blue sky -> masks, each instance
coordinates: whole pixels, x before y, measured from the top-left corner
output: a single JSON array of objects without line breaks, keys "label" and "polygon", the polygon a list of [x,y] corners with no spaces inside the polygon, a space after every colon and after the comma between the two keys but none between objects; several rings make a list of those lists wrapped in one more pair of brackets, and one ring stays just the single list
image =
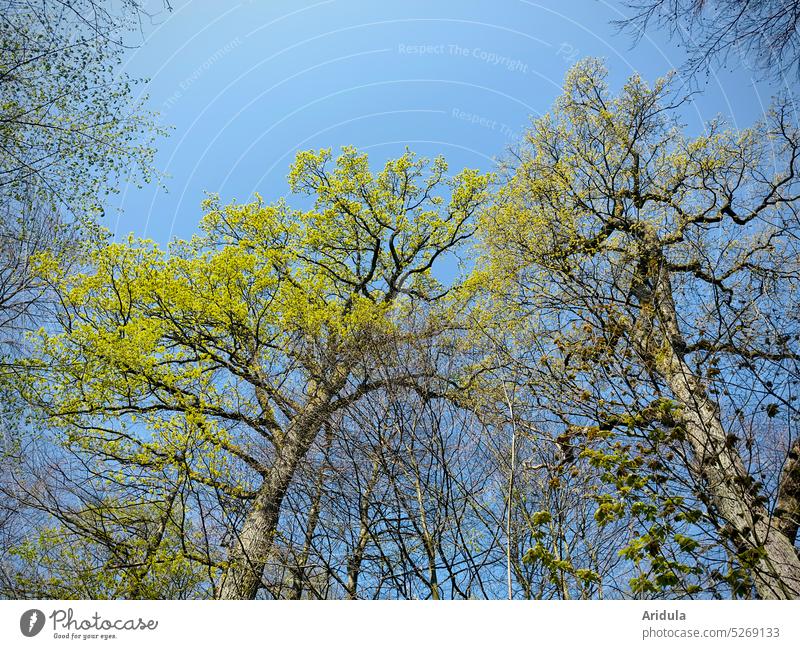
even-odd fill
[{"label": "blue sky", "polygon": [[[117,199],[120,215],[109,212],[108,225],[118,236],[131,232],[163,242],[192,234],[201,215],[200,204],[206,191],[218,192],[224,200],[248,201],[256,191],[270,202],[286,194],[286,172],[296,150],[352,144],[369,152],[373,166],[400,154],[406,146],[425,156],[445,155],[454,171],[466,166],[490,170],[494,159],[519,138],[530,118],[549,110],[568,68],[582,56],[604,57],[615,88],[636,70],[650,81],[682,63],[683,53],[660,32],[648,33],[635,47],[609,23],[626,13],[623,3],[598,0],[529,1],[525,0],[407,0],[400,2],[357,0],[172,0],[174,12],[157,16],[145,29],[143,45],[130,52],[123,69],[134,77],[147,77],[148,107],[160,113],[162,122],[173,127],[170,137],[160,141],[156,165],[168,174],[166,188],[125,186]],[[777,88],[755,80],[746,63],[699,80],[705,91],[684,109],[688,128],[699,131],[704,121],[721,112],[738,126],[747,126],[762,113]]]}]

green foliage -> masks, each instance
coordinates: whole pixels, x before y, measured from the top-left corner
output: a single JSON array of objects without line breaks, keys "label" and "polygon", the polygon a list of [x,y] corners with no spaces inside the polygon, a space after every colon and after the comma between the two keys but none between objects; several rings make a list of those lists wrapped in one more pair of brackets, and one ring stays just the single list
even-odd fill
[{"label": "green foliage", "polygon": [[[140,510],[126,512],[128,526],[135,523],[139,528],[138,532],[124,529],[126,521],[114,520],[115,526],[107,525],[101,538],[92,536],[88,527],[75,529],[75,525],[42,526],[31,536],[8,548],[14,590],[8,595],[36,599],[104,599],[127,598],[150,599],[180,599],[208,597],[208,573],[183,555],[181,534],[186,532],[169,525],[162,531],[154,518],[147,516]],[[158,535],[160,542],[153,547],[153,539],[145,537],[146,533]],[[102,516],[95,513],[90,515],[100,521]],[[115,507],[109,503],[107,507],[112,511]],[[105,515],[105,524],[111,520]]]},{"label": "green foliage", "polygon": [[144,108],[144,100],[134,97],[135,81],[118,72],[128,20],[136,10],[135,4],[127,0],[111,11],[88,0],[73,0],[68,3],[28,3],[3,1],[2,6],[4,27],[0,35],[0,88],[2,92],[0,103],[0,172],[2,176],[2,203],[36,201],[53,210],[65,210],[80,217],[101,212],[106,194],[117,191],[121,182],[149,182],[153,176],[154,140],[166,132]]},{"label": "green foliage", "polygon": [[[491,177],[468,169],[449,179],[444,160],[427,161],[407,152],[374,174],[365,155],[347,147],[334,162],[330,150],[299,153],[288,177],[293,191],[314,195],[309,210],[292,209],[285,201],[222,205],[217,197],[208,198],[198,235],[163,249],[149,241],[132,238],[115,242],[102,233],[86,245],[83,272],[66,273],[57,259],[42,253],[36,261],[39,274],[55,287],[60,299],[60,329],[42,328],[31,338],[32,350],[19,386],[37,417],[45,417],[70,452],[91,461],[94,485],[103,493],[127,484],[132,511],[150,506],[174,487],[196,493],[211,511],[245,510],[269,477],[277,457],[286,452],[291,426],[320,402],[329,414],[372,390],[404,384],[412,372],[407,366],[393,367],[390,359],[399,339],[422,345],[448,323],[448,289],[433,273],[439,259],[458,252],[474,233],[476,217],[488,202]],[[183,529],[181,554],[222,569],[218,536],[192,538]],[[160,549],[148,554],[148,580],[162,569],[182,572],[186,566],[168,566]],[[92,510],[101,520],[117,522],[118,513],[104,505]],[[137,554],[137,541],[123,533],[122,546]],[[428,315],[424,320],[412,317],[415,309]],[[195,522],[196,513],[179,519]]]},{"label": "green foliage", "polygon": [[[367,484],[407,499],[380,471],[410,471],[383,456],[406,413],[382,415],[373,432],[352,414],[369,394],[396,399],[408,389],[424,404],[450,398],[451,418],[471,419],[492,456],[504,456],[506,429],[512,431],[511,463],[499,460],[505,515],[487,493],[452,496],[480,520],[506,520],[508,574],[533,572],[550,594],[602,596],[606,580],[619,592],[639,597],[700,595],[723,583],[738,597],[753,591],[752,572],[768,558],[763,547],[748,548],[736,529],[709,543],[707,529],[719,528],[718,508],[704,492],[712,462],[733,457],[736,436],[706,439],[701,429],[718,415],[702,381],[718,381],[724,370],[715,358],[737,347],[738,338],[709,354],[701,305],[690,303],[678,314],[674,303],[700,281],[718,290],[721,285],[694,256],[709,253],[705,227],[722,219],[721,199],[730,200],[729,181],[747,176],[764,156],[759,128],[735,133],[714,122],[702,137],[686,138],[668,109],[669,78],[650,86],[635,76],[613,97],[600,62],[588,60],[573,68],[552,113],[534,121],[509,181],[494,195],[494,176],[467,169],[450,178],[444,159],[424,160],[408,152],[375,171],[355,148],[300,152],[287,177],[292,193],[310,196],[301,210],[284,200],[226,204],[211,194],[197,235],[162,246],[132,237],[117,242],[100,230],[86,244],[81,272],[71,272],[53,253],[34,256],[36,274],[59,294],[58,325],[37,331],[17,385],[31,409],[31,421],[47,421],[67,454],[80,459],[95,495],[60,515],[62,525],[12,547],[20,584],[31,590],[47,574],[46,592],[65,596],[155,596],[200,592],[232,569],[246,568],[239,593],[252,597],[276,538],[288,554],[299,544],[277,532],[284,497],[298,472],[323,466],[305,498],[314,499],[300,557],[308,561],[328,482],[348,473],[333,466],[341,447],[307,462],[321,429],[334,447],[334,422],[349,437],[375,433],[365,464],[372,469]],[[426,512],[416,454],[447,453],[423,445],[404,449],[416,474],[407,508],[417,510],[430,594],[440,595],[432,527],[441,512]],[[467,280],[443,281],[434,268],[446,258],[453,264],[474,243],[484,254]],[[358,544],[346,568],[361,563],[377,537],[364,531],[373,512],[358,485]],[[747,244],[736,239],[725,247],[726,280],[751,268]],[[232,539],[255,518],[246,539],[257,538],[255,560]],[[695,378],[687,363],[703,355],[714,358]],[[753,492],[753,476],[736,474],[734,484]],[[58,542],[61,537],[90,539],[76,550]],[[727,572],[715,574],[707,566],[728,560]],[[79,576],[80,588],[69,582],[64,566]],[[772,402],[764,408],[768,420],[780,412]],[[321,583],[332,583],[331,574],[316,573]]]},{"label": "green foliage", "polygon": [[[707,563],[701,544],[693,537],[698,531],[691,526],[700,520],[702,512],[688,504],[682,496],[672,495],[663,487],[668,480],[664,458],[672,455],[673,440],[658,427],[647,428],[645,421],[650,419],[640,413],[628,419],[644,427],[644,439],[633,445],[608,437],[599,442],[600,448],[587,447],[581,454],[590,465],[600,470],[599,477],[603,486],[593,497],[597,504],[595,519],[601,527],[616,521],[629,521],[638,530],[629,536],[627,542],[619,551],[619,555],[631,563],[636,574],[630,581],[631,591],[635,594],[649,593],[664,596],[698,592],[702,585],[695,580],[704,574],[704,567]],[[672,413],[672,406],[660,405],[661,413]],[[629,433],[640,435],[632,426]]]}]

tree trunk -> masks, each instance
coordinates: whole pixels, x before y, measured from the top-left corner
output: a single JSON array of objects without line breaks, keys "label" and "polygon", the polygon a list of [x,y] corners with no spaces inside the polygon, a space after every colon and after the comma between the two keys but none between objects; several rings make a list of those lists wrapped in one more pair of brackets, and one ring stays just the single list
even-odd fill
[{"label": "tree trunk", "polygon": [[281,506],[298,464],[305,456],[330,413],[330,405],[333,391],[321,389],[313,396],[302,411],[293,418],[277,451],[276,458],[256,496],[242,528],[229,553],[228,566],[217,589],[217,599],[254,599],[262,582],[262,576],[272,546],[280,515]]},{"label": "tree trunk", "polygon": [[706,481],[712,501],[723,518],[735,533],[733,539],[740,550],[752,549],[762,553],[753,566],[753,577],[758,594],[765,599],[795,599],[800,597],[800,561],[790,539],[775,525],[771,523],[768,510],[755,499],[756,493],[752,487],[752,479],[747,472],[737,450],[726,445],[726,433],[721,424],[716,405],[709,400],[703,388],[680,357],[674,352],[669,362],[667,380],[676,398],[684,406],[682,420],[695,455],[695,471]]},{"label": "tree trunk", "polygon": [[347,574],[346,595],[347,599],[358,599],[358,585],[363,559],[370,537],[369,504],[376,484],[380,476],[380,466],[376,459],[373,463],[371,473],[364,490],[360,496],[358,505],[360,526],[359,536],[355,547],[347,563]]},{"label": "tree trunk", "polygon": [[357,544],[347,562],[347,583],[345,587],[346,593],[346,599],[351,600],[358,599],[358,583],[364,555],[369,537],[368,528],[366,523],[362,522],[358,539]]},{"label": "tree trunk", "polygon": [[694,460],[690,469],[698,480],[707,486],[711,502],[731,531],[731,539],[739,552],[750,550],[752,576],[758,595],[765,599],[800,599],[800,561],[791,541],[771,520],[768,510],[757,498],[758,494],[738,452],[728,441],[728,436],[721,422],[719,407],[709,396],[705,387],[688,365],[681,350],[686,348],[679,328],[670,279],[663,257],[654,254],[651,274],[654,287],[651,304],[642,305],[645,312],[650,308],[650,325],[654,315],[661,324],[661,335],[654,337],[646,332],[637,342],[640,351],[663,376],[681,407],[680,419],[693,450]]},{"label": "tree trunk", "polygon": [[[307,586],[308,564],[315,532],[320,516],[322,498],[325,491],[325,481],[326,473],[329,467],[327,460],[324,460],[320,468],[315,483],[314,493],[308,516],[307,526],[305,531],[303,548],[298,558],[296,569],[293,574],[292,581],[289,592],[289,599],[296,600],[301,599]],[[329,449],[332,438],[330,426],[326,424],[326,438],[324,448],[326,456]]]},{"label": "tree trunk", "polygon": [[796,540],[800,523],[800,438],[796,438],[789,450],[782,472],[774,515],[777,521],[778,528],[793,544]]}]

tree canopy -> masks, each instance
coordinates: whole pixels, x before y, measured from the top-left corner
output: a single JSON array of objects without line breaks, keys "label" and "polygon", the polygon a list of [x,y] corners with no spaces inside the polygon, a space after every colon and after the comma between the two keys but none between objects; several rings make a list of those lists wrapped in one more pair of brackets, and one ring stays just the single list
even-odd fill
[{"label": "tree canopy", "polygon": [[[174,489],[197,491],[214,502],[209,504],[223,529],[205,531],[216,538],[187,543],[187,554],[221,570],[220,596],[254,597],[288,485],[326,420],[371,392],[397,385],[413,386],[415,379],[432,373],[430,367],[401,364],[394,351],[398,339],[414,337],[416,344],[438,333],[437,304],[449,292],[432,273],[438,258],[457,251],[475,230],[475,217],[487,201],[489,177],[467,169],[449,180],[441,158],[430,163],[409,153],[388,163],[380,173],[371,173],[366,156],[345,148],[332,167],[331,151],[299,153],[288,178],[293,191],[313,194],[313,209],[295,211],[284,202],[221,205],[210,197],[199,235],[187,241],[175,241],[166,252],[148,241],[98,242],[85,259],[90,272],[61,276],[56,260],[41,261],[53,274],[63,306],[58,332],[41,330],[37,360],[31,362],[28,398],[45,411],[51,424],[63,430],[68,444],[102,463],[94,470],[112,485],[122,486],[135,477],[147,483],[140,506],[166,506]],[[227,558],[220,557],[218,545],[223,534],[237,534]],[[418,327],[405,316],[419,304],[430,316]],[[228,529],[242,507],[246,513],[242,529]]]},{"label": "tree canopy", "polygon": [[[550,114],[534,122],[502,192],[502,206],[485,221],[490,276],[504,278],[501,291],[516,309],[531,314],[529,339],[537,389],[546,393],[554,416],[566,426],[566,441],[590,462],[608,471],[616,490],[606,509],[611,517],[622,516],[632,495],[643,491],[678,506],[677,521],[707,522],[718,528],[722,545],[738,560],[761,597],[797,597],[800,584],[795,544],[797,525],[796,456],[796,405],[790,395],[797,380],[797,177],[798,133],[780,104],[755,127],[737,132],[716,119],[697,138],[683,135],[666,78],[649,87],[635,75],[616,97],[609,93],[602,64],[588,59],[569,72],[563,94]],[[685,531],[657,519],[658,509],[644,508],[638,517],[643,528],[631,551],[638,560],[649,554],[648,574],[659,584],[672,584],[693,567],[666,558],[664,535],[671,531],[686,550]],[[769,423],[784,408],[781,426]],[[649,578],[639,588],[655,588]],[[615,431],[628,431],[621,442]]]},{"label": "tree canopy", "polygon": [[[800,594],[797,536],[800,507],[796,388],[798,377],[797,130],[781,103],[753,127],[736,131],[717,118],[699,135],[687,134],[670,76],[650,85],[635,75],[615,94],[602,63],[589,59],[573,67],[551,112],[532,121],[523,141],[495,174],[468,169],[451,176],[443,159],[421,159],[409,151],[377,168],[355,148],[299,152],[287,176],[292,198],[232,204],[210,195],[196,236],[164,246],[131,237],[115,240],[99,230],[85,243],[79,267],[65,266],[57,254],[36,254],[35,273],[59,296],[54,320],[31,337],[32,350],[15,385],[27,405],[30,423],[48,431],[48,455],[21,459],[10,486],[29,512],[29,531],[3,564],[2,592],[37,596],[279,598],[461,598],[728,597],[797,598]],[[79,551],[59,544],[62,538],[82,540]]]}]

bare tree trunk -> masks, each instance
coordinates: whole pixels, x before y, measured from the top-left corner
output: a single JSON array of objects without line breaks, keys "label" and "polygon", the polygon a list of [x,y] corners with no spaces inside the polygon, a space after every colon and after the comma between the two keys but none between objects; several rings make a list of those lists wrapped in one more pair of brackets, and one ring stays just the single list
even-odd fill
[{"label": "bare tree trunk", "polygon": [[359,535],[356,545],[347,563],[347,574],[346,595],[347,599],[358,599],[358,583],[364,556],[370,536],[370,522],[368,516],[369,503],[376,484],[380,476],[380,467],[377,461],[373,461],[372,471],[364,491],[360,496],[358,507],[360,524]]},{"label": "bare tree trunk", "polygon": [[346,599],[354,600],[358,598],[358,585],[364,553],[369,539],[369,531],[366,523],[362,522],[357,543],[347,563],[347,572]]},{"label": "bare tree trunk", "polygon": [[321,389],[292,421],[278,450],[276,458],[257,495],[229,554],[228,566],[217,589],[218,599],[254,599],[261,584],[262,576],[274,538],[280,515],[281,506],[298,464],[307,453],[323,424],[330,413],[331,391]]},{"label": "bare tree trunk", "polygon": [[516,423],[513,403],[508,393],[505,382],[503,380],[503,391],[509,413],[509,419],[511,427],[510,454],[510,464],[508,482],[507,507],[506,518],[506,573],[507,599],[512,600],[513,596],[512,563],[512,548],[513,534],[512,530],[513,518],[513,509],[515,482],[517,437]]},{"label": "bare tree trunk", "polygon": [[420,479],[420,468],[412,452],[410,455],[410,462],[414,469],[414,483],[418,508],[419,508],[419,530],[428,565],[428,583],[432,600],[441,600],[441,591],[439,583],[437,567],[437,549],[436,540],[429,527],[425,507],[425,499],[423,493],[423,488]]}]

